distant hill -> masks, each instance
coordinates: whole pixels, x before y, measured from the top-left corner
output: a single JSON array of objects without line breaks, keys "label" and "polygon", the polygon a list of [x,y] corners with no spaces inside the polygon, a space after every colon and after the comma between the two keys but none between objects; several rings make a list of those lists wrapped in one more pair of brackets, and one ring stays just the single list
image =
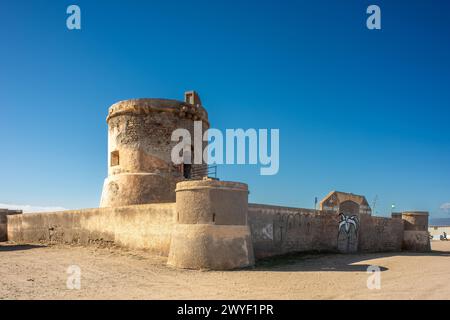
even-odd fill
[{"label": "distant hill", "polygon": [[431,220],[430,218],[429,225],[432,226],[450,226],[450,218],[432,218]]}]

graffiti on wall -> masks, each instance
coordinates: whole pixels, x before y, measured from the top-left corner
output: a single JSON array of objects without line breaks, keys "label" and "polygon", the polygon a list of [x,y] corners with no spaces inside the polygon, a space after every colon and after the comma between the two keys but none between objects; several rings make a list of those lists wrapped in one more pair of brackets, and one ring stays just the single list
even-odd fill
[{"label": "graffiti on wall", "polygon": [[358,249],[358,242],[359,220],[357,215],[352,215],[341,213],[339,214],[338,237],[337,243],[339,252],[348,253],[356,252]]},{"label": "graffiti on wall", "polygon": [[274,243],[290,250],[293,249],[299,249],[306,244],[305,240],[310,237],[312,237],[312,218],[310,214],[299,211],[300,212],[281,213],[277,213],[274,219]]},{"label": "graffiti on wall", "polygon": [[379,249],[377,250],[385,250],[388,248],[395,250],[397,247],[396,243],[399,241],[395,241],[393,237],[396,233],[392,229],[390,226],[390,219],[377,217],[372,217],[374,224],[374,228]]},{"label": "graffiti on wall", "polygon": [[376,219],[375,224],[375,230],[377,234],[381,236],[385,232],[387,227],[388,227],[389,219],[385,218],[378,218],[380,219]]},{"label": "graffiti on wall", "polygon": [[273,240],[273,224],[271,223],[265,224],[267,223],[259,223],[255,222],[251,227],[252,231],[252,235],[255,240],[262,241],[269,240]]}]

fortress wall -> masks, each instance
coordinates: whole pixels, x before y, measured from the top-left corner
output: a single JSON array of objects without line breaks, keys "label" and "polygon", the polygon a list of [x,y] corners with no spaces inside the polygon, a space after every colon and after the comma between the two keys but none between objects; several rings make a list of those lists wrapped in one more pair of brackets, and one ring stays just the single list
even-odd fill
[{"label": "fortress wall", "polygon": [[261,258],[283,254],[291,252],[314,251],[333,252],[337,250],[337,244],[339,217],[333,212],[265,205],[255,204],[249,204],[248,219],[251,230],[255,255],[256,258]]},{"label": "fortress wall", "polygon": [[340,218],[336,212],[255,204],[249,204],[249,211],[248,216],[256,258],[260,258],[295,252],[306,252],[311,251],[334,252],[338,251],[346,253],[357,252],[401,251],[404,239],[403,220],[371,216],[364,214],[358,215],[359,222],[356,230],[352,225],[347,233],[344,228],[339,229]]},{"label": "fortress wall", "polygon": [[359,245],[359,251],[368,252],[395,251],[401,251],[403,238],[403,221],[400,219],[395,219],[380,217],[376,217],[368,215],[360,215]]},{"label": "fortress wall", "polygon": [[31,243],[104,244],[113,244],[125,247],[139,249],[147,249],[157,254],[168,256],[172,230],[175,219],[175,203],[139,205],[111,208],[88,209],[46,213],[39,213],[8,216],[8,240],[20,243]]},{"label": "fortress wall", "polygon": [[[111,208],[104,208],[64,211],[60,212],[6,215],[8,240],[20,243],[106,244],[138,249],[146,249],[156,254],[168,256],[172,242],[177,238],[181,248],[186,245],[187,230],[206,238],[181,250],[188,257],[194,253],[193,248],[200,244],[225,245],[224,239],[241,236],[241,229],[246,227],[249,240],[253,247],[247,249],[252,259],[256,259],[296,252],[373,252],[411,250],[422,251],[430,250],[427,236],[425,217],[420,216],[409,226],[405,226],[404,219],[376,217],[362,214],[348,228],[342,227],[343,219],[337,212],[256,204],[248,204],[247,223],[240,220],[241,216],[233,218],[234,224],[229,221],[237,211],[231,206],[222,206],[223,202],[233,203],[240,207],[235,200],[225,200],[224,195],[218,198],[209,189],[202,193],[193,189],[193,198],[206,194],[211,198],[207,201],[194,200],[189,217],[182,200],[179,204],[181,212],[177,213],[177,203],[137,205]],[[201,203],[205,208],[202,212],[195,203]],[[225,252],[222,250],[209,250],[215,258],[215,252]],[[234,233],[223,233],[232,229],[236,229]],[[228,242],[234,245],[234,240]],[[192,220],[193,215],[198,218]]]}]

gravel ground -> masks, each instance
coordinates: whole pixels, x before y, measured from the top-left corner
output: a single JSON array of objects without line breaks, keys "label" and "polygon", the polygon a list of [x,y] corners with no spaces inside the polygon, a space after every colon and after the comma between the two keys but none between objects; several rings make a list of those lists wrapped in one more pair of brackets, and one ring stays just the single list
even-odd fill
[{"label": "gravel ground", "polygon": [[[229,272],[181,270],[170,268],[165,265],[166,258],[153,256],[146,252],[96,247],[15,245],[10,243],[0,243],[0,299],[450,299],[450,242],[438,242],[432,242],[433,252],[424,254],[414,253],[365,254],[349,255],[330,254],[326,255],[298,255],[259,262],[255,268]],[[367,268],[371,265],[378,265],[381,270],[381,289],[372,291],[367,288]],[[80,289],[68,289],[67,281],[74,273],[67,273],[69,267],[73,265],[81,271]]]}]

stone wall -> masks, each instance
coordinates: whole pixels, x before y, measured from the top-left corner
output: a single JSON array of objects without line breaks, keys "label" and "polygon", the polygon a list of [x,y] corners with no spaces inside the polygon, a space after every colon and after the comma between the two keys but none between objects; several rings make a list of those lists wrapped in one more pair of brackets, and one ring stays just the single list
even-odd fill
[{"label": "stone wall", "polygon": [[252,234],[255,257],[259,258],[283,254],[291,252],[312,251],[333,252],[337,250],[337,244],[339,217],[333,212],[265,205],[255,204],[249,204],[249,210],[248,215],[249,223]]},{"label": "stone wall", "polygon": [[[184,254],[198,256],[193,248],[202,246],[209,243],[213,247],[227,243],[241,243],[235,239],[245,237],[243,229],[248,228],[248,252],[250,260],[253,252],[256,259],[296,252],[372,252],[408,250],[423,251],[429,250],[428,231],[422,229],[427,227],[427,215],[420,213],[405,213],[408,219],[374,217],[369,215],[344,215],[336,212],[255,204],[248,204],[248,210],[241,211],[245,207],[247,190],[230,194],[235,198],[230,199],[222,182],[204,181],[192,186],[186,181],[189,193],[180,187],[178,203],[138,205],[112,208],[103,208],[7,216],[7,226],[8,240],[20,243],[51,243],[102,244],[149,250],[160,255],[169,256],[170,248],[175,239]],[[223,250],[209,250],[215,258],[216,252],[223,255]],[[192,242],[193,234],[201,240]],[[195,244],[186,246],[189,241]],[[240,184],[235,184],[237,189]]]},{"label": "stone wall", "polygon": [[[252,234],[255,257],[259,258],[283,254],[291,252],[306,252],[310,251],[325,252],[340,252],[347,253],[358,252],[401,251],[403,238],[403,221],[399,219],[394,219],[379,217],[374,217],[367,214],[342,216],[333,211],[325,211],[254,204],[249,204],[249,211],[248,218]],[[348,226],[345,225],[344,219],[348,219]]]},{"label": "stone wall", "polygon": [[47,213],[37,213],[12,216],[8,216],[8,240],[20,243],[56,243],[79,244],[113,244],[125,247],[149,250],[157,254],[167,256],[169,251],[172,229],[175,219],[175,203],[159,204],[140,205],[111,208],[100,208]]},{"label": "stone wall", "polygon": [[401,251],[403,238],[403,221],[400,219],[393,219],[381,217],[377,217],[365,215],[360,215],[359,251],[366,252],[396,251]]}]

